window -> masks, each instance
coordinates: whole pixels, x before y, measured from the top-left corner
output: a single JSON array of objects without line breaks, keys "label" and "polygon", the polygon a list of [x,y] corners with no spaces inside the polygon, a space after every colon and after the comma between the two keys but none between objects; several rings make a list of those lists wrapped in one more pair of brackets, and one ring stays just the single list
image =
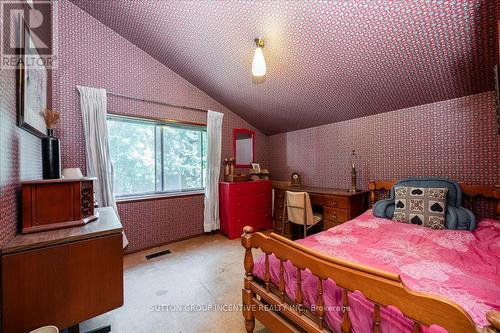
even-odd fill
[{"label": "window", "polygon": [[109,115],[107,120],[110,154],[113,167],[114,181],[114,193],[116,197],[128,197],[202,190],[205,186],[206,164],[206,127],[180,124],[139,118]]}]

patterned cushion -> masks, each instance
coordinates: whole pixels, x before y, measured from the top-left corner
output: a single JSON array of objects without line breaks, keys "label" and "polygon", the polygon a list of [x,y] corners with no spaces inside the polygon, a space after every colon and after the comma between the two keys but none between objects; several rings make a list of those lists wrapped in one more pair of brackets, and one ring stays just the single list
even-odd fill
[{"label": "patterned cushion", "polygon": [[393,220],[400,222],[415,224],[434,229],[445,229],[446,197],[448,190],[447,188],[433,188],[413,187],[397,186],[395,189],[395,208]]}]

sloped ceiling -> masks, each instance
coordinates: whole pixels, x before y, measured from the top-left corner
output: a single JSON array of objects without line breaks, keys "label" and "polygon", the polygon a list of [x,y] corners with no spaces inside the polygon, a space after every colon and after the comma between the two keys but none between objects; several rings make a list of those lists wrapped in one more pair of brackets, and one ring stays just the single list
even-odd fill
[{"label": "sloped ceiling", "polygon": [[[144,1],[70,0],[74,3],[267,134],[273,134],[330,123],[473,94],[493,89],[493,67],[496,61],[496,45],[495,1],[480,0],[334,1],[248,1],[244,0],[212,1]],[[259,84],[253,83],[251,75],[251,64],[253,53],[253,38],[261,34],[267,42],[264,51],[268,69],[265,82]]]}]

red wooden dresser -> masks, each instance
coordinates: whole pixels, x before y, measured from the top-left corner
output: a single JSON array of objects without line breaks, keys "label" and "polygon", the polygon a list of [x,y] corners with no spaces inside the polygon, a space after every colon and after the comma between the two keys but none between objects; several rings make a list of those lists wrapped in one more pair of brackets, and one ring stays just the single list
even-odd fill
[{"label": "red wooden dresser", "polygon": [[243,227],[247,225],[252,226],[255,231],[263,229],[268,229],[272,228],[272,182],[269,180],[262,180],[258,181],[236,182],[220,182],[219,187],[219,203],[221,226],[221,232],[229,237],[229,239],[234,239],[241,236]]}]

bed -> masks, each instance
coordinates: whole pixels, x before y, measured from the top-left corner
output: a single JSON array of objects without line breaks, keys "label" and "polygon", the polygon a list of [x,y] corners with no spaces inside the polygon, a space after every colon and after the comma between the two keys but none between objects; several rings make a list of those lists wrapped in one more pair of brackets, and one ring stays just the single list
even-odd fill
[{"label": "bed", "polygon": [[[339,226],[296,242],[291,241],[277,234],[254,233],[250,227],[245,227],[241,240],[245,252],[244,265],[243,314],[247,332],[253,332],[255,318],[273,332],[385,332],[437,333],[446,332],[498,332],[500,328],[500,230],[500,221],[493,219],[482,219],[475,231],[435,230],[374,217],[370,209],[360,216]],[[489,198],[496,206],[496,214],[500,215],[500,187],[460,184],[469,204],[479,197]],[[378,199],[380,192],[388,191],[395,182],[373,181],[369,184],[371,205]],[[264,253],[255,260],[252,251],[255,247]]]}]

